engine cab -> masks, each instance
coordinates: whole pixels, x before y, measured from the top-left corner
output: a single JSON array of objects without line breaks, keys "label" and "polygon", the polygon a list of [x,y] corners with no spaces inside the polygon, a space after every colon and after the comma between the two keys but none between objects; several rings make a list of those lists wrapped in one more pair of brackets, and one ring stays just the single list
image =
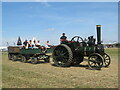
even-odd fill
[{"label": "engine cab", "polygon": [[88,36],[88,43],[87,41],[88,46],[94,46],[95,45],[95,41],[97,41],[92,37],[94,36],[90,36],[89,38]]}]

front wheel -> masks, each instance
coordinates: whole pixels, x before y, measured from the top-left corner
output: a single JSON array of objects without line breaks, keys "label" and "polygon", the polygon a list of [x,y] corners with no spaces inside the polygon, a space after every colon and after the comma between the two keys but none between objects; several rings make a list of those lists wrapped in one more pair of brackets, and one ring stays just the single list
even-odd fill
[{"label": "front wheel", "polygon": [[91,54],[88,58],[88,65],[90,69],[95,70],[100,70],[102,68],[103,64],[103,60],[104,60],[102,56],[101,55],[97,53],[95,53]]}]

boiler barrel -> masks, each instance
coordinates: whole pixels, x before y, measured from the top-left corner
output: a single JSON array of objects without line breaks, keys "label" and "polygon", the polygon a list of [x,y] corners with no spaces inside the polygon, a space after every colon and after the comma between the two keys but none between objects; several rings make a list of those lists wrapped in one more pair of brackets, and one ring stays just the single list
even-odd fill
[{"label": "boiler barrel", "polygon": [[92,53],[96,53],[96,47],[94,46],[90,47],[88,46],[86,47],[79,47],[78,50],[75,51],[78,53],[80,53],[80,55],[88,56]]}]

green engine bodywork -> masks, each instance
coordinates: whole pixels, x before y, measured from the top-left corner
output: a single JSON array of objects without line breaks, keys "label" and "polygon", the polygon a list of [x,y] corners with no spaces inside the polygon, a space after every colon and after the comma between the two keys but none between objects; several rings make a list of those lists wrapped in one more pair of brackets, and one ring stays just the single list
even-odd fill
[{"label": "green engine bodywork", "polygon": [[41,49],[37,49],[35,48],[33,49],[20,49],[20,54],[38,54],[42,53]]},{"label": "green engine bodywork", "polygon": [[104,53],[104,46],[101,44],[94,45],[90,46],[84,45],[84,43],[78,42],[68,42],[64,43],[64,44],[68,45],[71,49],[74,55],[75,52],[75,54],[78,53],[80,54],[78,55],[87,56],[88,56],[93,53],[99,53],[101,55],[105,54]]}]

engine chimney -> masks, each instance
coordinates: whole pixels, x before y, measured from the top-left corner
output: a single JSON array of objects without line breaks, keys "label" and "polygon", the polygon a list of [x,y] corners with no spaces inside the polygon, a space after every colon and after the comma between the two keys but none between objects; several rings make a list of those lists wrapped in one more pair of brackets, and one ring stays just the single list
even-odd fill
[{"label": "engine chimney", "polygon": [[97,33],[97,44],[101,44],[101,25],[96,25]]}]

